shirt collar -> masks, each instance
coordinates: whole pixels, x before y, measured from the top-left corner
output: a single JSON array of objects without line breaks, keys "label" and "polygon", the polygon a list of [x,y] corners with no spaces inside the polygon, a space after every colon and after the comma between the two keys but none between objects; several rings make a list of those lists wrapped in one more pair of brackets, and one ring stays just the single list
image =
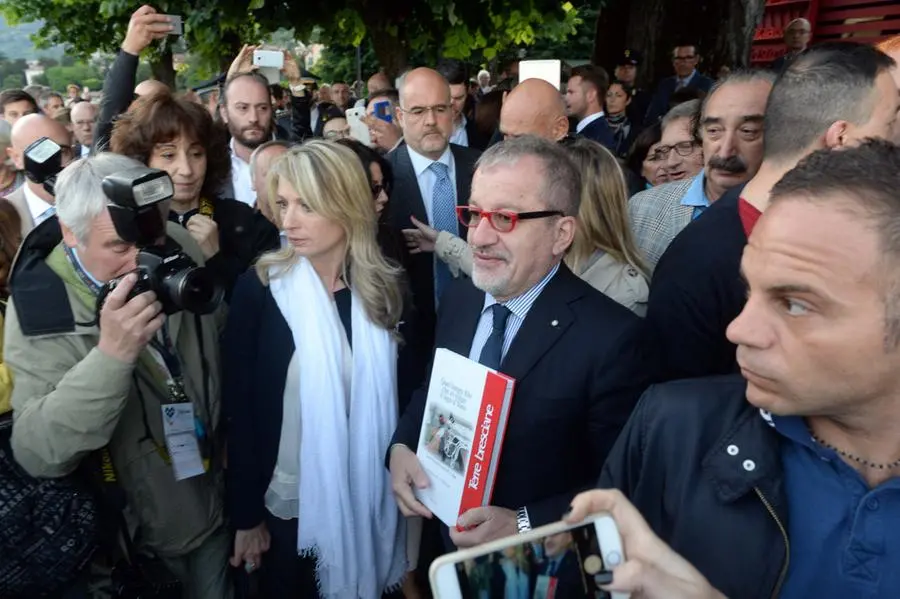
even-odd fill
[{"label": "shirt collar", "polygon": [[576,132],[579,133],[585,128],[592,123],[600,118],[604,117],[604,112],[600,110],[600,112],[587,116],[578,123],[576,127]]},{"label": "shirt collar", "polygon": [[696,69],[694,69],[691,73],[691,74],[684,78],[676,78],[686,86],[688,85],[697,73]]},{"label": "shirt collar", "polygon": [[759,410],[762,418],[783,437],[801,446],[809,448],[821,457],[829,459],[834,457],[834,452],[823,447],[816,442],[807,426],[803,417],[799,416],[779,416],[763,410]]},{"label": "shirt collar", "polygon": [[[556,274],[561,266],[557,263],[540,282],[524,293],[501,304],[510,310],[514,315],[523,320],[542,291]],[[485,297],[482,314],[489,308],[495,304],[500,303],[491,295],[485,292]]]},{"label": "shirt collar", "polygon": [[71,255],[76,263],[74,266],[92,283],[98,288],[103,287],[104,283],[95,278],[85,267],[81,260],[75,247],[70,247]]},{"label": "shirt collar", "polygon": [[705,180],[704,172],[702,169],[699,174],[694,177],[687,191],[681,200],[681,205],[693,207],[707,207],[711,204],[705,194],[704,184]]},{"label": "shirt collar", "polygon": [[47,202],[36,194],[31,188],[27,181],[23,186],[23,188],[25,197],[32,219],[36,222],[40,216],[44,214],[49,209],[53,206]]},{"label": "shirt collar", "polygon": [[454,172],[454,164],[453,155],[451,150],[449,144],[439,159],[435,161],[428,158],[420,154],[414,150],[407,144],[407,149],[417,178],[421,176],[431,165],[434,162],[439,162],[445,164],[451,173]]}]

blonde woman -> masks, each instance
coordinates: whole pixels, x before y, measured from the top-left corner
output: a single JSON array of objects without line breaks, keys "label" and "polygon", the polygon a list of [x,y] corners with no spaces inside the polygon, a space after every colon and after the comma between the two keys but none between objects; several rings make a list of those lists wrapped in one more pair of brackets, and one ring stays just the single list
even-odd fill
[{"label": "blonde woman", "polygon": [[565,261],[572,271],[592,286],[641,316],[645,316],[649,290],[649,277],[635,244],[629,223],[627,209],[628,193],[624,174],[618,161],[608,149],[587,139],[578,139],[568,145],[568,150],[582,174],[582,197],[578,221],[578,231],[571,249]]},{"label": "blonde woman", "polygon": [[232,565],[250,571],[259,570],[262,597],[378,597],[399,588],[406,572],[406,540],[404,523],[395,504],[383,459],[397,421],[397,373],[398,331],[403,307],[402,272],[384,260],[376,240],[376,214],[371,190],[359,160],[348,148],[324,141],[313,141],[288,151],[274,164],[266,181],[290,245],[265,256],[236,285],[223,343],[224,383],[223,401],[228,419],[228,454],[227,489],[232,522],[237,530]]},{"label": "blonde woman", "polygon": [[[586,139],[578,139],[567,143],[567,148],[583,176],[582,198],[578,219],[579,225],[572,248],[565,261],[574,273],[600,291],[640,316],[645,316],[649,290],[649,276],[635,246],[627,215],[628,194],[624,173],[616,158],[605,147]],[[411,253],[434,252],[438,258],[447,263],[453,276],[470,275],[472,267],[472,253],[465,240],[443,231],[439,232],[413,218],[412,223],[416,228],[403,230]]]}]

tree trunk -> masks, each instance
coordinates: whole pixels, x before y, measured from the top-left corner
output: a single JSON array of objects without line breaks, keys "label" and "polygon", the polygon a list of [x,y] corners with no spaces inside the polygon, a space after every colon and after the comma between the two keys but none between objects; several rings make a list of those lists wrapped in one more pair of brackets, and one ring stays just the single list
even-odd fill
[{"label": "tree trunk", "polygon": [[171,49],[167,48],[159,57],[152,60],[150,65],[153,78],[166,84],[173,91],[176,87],[176,76],[173,63],[173,59]]},{"label": "tree trunk", "polygon": [[637,50],[644,56],[639,73],[639,81],[644,88],[652,90],[656,81],[672,74],[671,50],[678,43],[698,44],[703,60],[698,70],[715,77],[720,66],[743,67],[749,65],[750,50],[755,29],[761,20],[764,9],[765,0],[736,0],[725,2],[709,2],[705,0],[608,0],[597,20],[594,55],[594,63],[611,68],[625,47]]},{"label": "tree trunk", "polygon": [[[403,26],[399,26],[401,33],[395,37],[387,32],[383,26],[372,26],[366,23],[367,29],[371,37],[373,48],[378,62],[388,77],[392,81],[407,69],[409,58],[409,50],[405,42],[405,37],[402,33]],[[371,74],[362,73],[364,79]]]}]

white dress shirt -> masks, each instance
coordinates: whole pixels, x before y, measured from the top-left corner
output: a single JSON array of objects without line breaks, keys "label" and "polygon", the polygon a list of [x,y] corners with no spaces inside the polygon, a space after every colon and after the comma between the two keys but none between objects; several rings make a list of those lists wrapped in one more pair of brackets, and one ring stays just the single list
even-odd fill
[{"label": "white dress shirt", "polygon": [[232,182],[234,195],[234,199],[242,202],[251,207],[255,206],[256,200],[256,194],[253,189],[251,177],[250,165],[238,156],[235,150],[235,142],[233,138],[231,142]]},{"label": "white dress shirt", "polygon": [[578,123],[576,127],[576,133],[581,133],[582,130],[595,121],[605,116],[605,112],[601,111],[600,112],[587,116]]},{"label": "white dress shirt", "polygon": [[417,180],[428,219],[428,224],[433,227],[433,208],[432,204],[434,187],[437,179],[436,174],[429,168],[433,162],[440,162],[448,166],[449,174],[453,189],[456,195],[456,177],[454,157],[449,145],[437,161],[432,160],[418,153],[407,144],[407,148]]},{"label": "white dress shirt", "polygon": [[90,146],[86,146],[82,145],[81,148],[81,158],[83,158],[89,156],[91,150]]},{"label": "white dress shirt", "polygon": [[54,214],[54,206],[50,204],[41,198],[30,188],[28,183],[24,183],[23,187],[25,198],[35,227]]},{"label": "white dress shirt", "polygon": [[449,140],[451,143],[462,146],[469,147],[469,142],[467,132],[467,120],[464,114],[460,124],[456,126]]}]

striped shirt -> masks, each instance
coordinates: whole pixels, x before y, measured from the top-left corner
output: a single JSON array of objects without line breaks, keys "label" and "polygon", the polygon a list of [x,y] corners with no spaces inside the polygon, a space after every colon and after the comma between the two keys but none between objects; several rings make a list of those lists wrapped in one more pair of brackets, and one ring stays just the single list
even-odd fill
[{"label": "striped shirt", "polygon": [[[502,303],[511,313],[507,321],[504,337],[504,341],[501,356],[504,358],[531,308],[543,290],[560,269],[557,263],[540,282],[525,293]],[[480,355],[493,327],[493,319],[491,307],[498,302],[489,294],[485,294],[483,310],[472,343],[469,358],[474,361],[479,361]]]}]

